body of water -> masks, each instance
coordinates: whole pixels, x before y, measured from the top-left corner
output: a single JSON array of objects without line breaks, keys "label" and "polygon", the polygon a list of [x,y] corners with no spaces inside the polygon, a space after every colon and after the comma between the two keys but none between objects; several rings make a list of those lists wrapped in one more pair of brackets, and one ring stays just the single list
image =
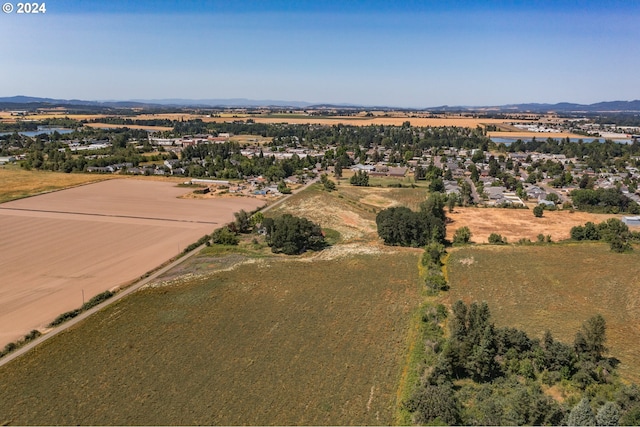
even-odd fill
[{"label": "body of water", "polygon": [[[70,133],[74,131],[73,129],[60,128],[52,127],[46,127],[38,127],[38,130],[34,131],[29,131],[17,132],[21,135],[30,137],[34,137],[37,135],[45,133],[46,134],[52,134],[56,131],[61,134],[66,134]],[[13,134],[13,132],[0,132],[0,136]]]},{"label": "body of water", "polygon": [[[513,143],[520,139],[525,142],[531,141],[531,138],[509,138],[495,137],[490,139],[497,144],[502,143],[508,146]],[[581,138],[570,138],[570,142],[577,142],[581,140],[586,143],[589,143],[595,141],[604,142],[606,138],[586,137]],[[613,141],[618,143],[625,144],[630,144],[634,141],[631,139],[614,139]],[[535,138],[540,142],[544,142],[548,138],[544,138]],[[562,140],[566,140],[566,138],[552,138],[555,139]]]}]

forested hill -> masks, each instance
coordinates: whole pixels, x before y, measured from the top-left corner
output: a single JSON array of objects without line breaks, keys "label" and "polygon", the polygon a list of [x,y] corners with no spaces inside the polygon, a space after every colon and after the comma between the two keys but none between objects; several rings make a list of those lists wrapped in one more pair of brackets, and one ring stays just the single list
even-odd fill
[{"label": "forested hill", "polygon": [[13,96],[9,97],[0,97],[0,108],[9,109],[20,109],[39,108],[55,106],[72,106],[126,108],[143,107],[156,108],[172,106],[177,107],[256,107],[260,106],[306,108],[348,107],[352,109],[389,109],[400,110],[404,109],[414,111],[422,109],[426,111],[481,111],[489,109],[493,112],[532,112],[544,113],[549,112],[566,113],[585,112],[589,113],[604,112],[640,112],[640,100],[624,101],[608,101],[589,104],[582,104],[566,102],[552,104],[548,103],[525,103],[494,106],[443,106],[420,108],[361,105],[351,104],[312,103],[303,101],[271,100],[255,100],[243,98],[221,99],[170,99],[103,101],[70,99],[59,99],[24,96]]}]

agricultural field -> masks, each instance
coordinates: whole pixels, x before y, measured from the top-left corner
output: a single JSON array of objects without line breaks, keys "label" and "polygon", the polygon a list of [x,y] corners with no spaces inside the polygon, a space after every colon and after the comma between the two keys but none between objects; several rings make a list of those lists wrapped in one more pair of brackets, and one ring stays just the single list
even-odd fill
[{"label": "agricultural field", "polygon": [[487,124],[500,124],[514,121],[509,119],[474,118],[470,117],[453,117],[434,118],[416,117],[400,114],[390,114],[386,116],[377,114],[371,117],[359,116],[328,116],[320,117],[294,113],[290,114],[267,114],[261,115],[236,113],[232,114],[226,113],[216,117],[201,114],[179,113],[169,113],[165,114],[145,114],[134,117],[138,119],[143,120],[155,119],[188,120],[200,119],[204,122],[223,122],[252,119],[256,123],[316,124],[330,125],[341,124],[357,126],[382,125],[400,126],[405,122],[409,121],[412,126],[451,126],[473,128]]},{"label": "agricultural field", "polygon": [[419,250],[339,245],[319,253],[284,260],[282,255],[253,258],[236,254],[213,256],[206,254],[190,259],[179,276],[160,281],[108,307],[77,326],[49,340],[34,351],[0,368],[0,412],[3,422],[14,424],[219,425],[339,425],[354,424],[387,425],[393,422],[397,404],[397,389],[406,359],[408,323],[420,302],[417,269]]},{"label": "agricultural field", "polygon": [[111,177],[104,175],[74,174],[68,174],[44,171],[28,171],[16,166],[0,166],[0,181],[2,184],[0,187],[0,203],[50,191],[62,189],[78,185],[101,181]]},{"label": "agricultural field", "polygon": [[551,331],[555,338],[571,344],[581,324],[596,313],[602,314],[607,323],[607,345],[611,355],[622,361],[618,369],[623,379],[640,383],[640,255],[637,251],[626,254],[612,253],[606,243],[571,243],[534,246],[473,246],[452,250],[447,262],[448,277],[451,289],[442,296],[443,303],[451,304],[460,298],[467,303],[474,301],[487,301],[496,325],[514,327],[524,330],[532,337],[541,338],[546,329]]},{"label": "agricultural field", "polygon": [[0,346],[13,341],[33,329],[43,328],[59,314],[77,308],[98,293],[124,285],[152,270],[181,252],[184,248],[215,229],[233,219],[233,212],[243,209],[250,211],[262,205],[263,201],[251,198],[233,197],[202,200],[177,198],[188,190],[167,182],[126,179],[115,179],[0,204],[0,227],[3,231],[3,243],[0,247],[0,256],[3,278],[0,288]]},{"label": "agricultural field", "polygon": [[31,114],[27,116],[12,116],[9,111],[2,111],[0,114],[0,122],[13,123],[20,120],[33,120],[31,121],[45,120],[55,118],[67,118],[80,121],[83,120],[90,120],[108,117],[107,115],[101,114],[70,114],[65,111],[45,113]]},{"label": "agricultural field", "polygon": [[514,243],[523,238],[536,241],[538,234],[551,235],[553,242],[570,238],[570,231],[573,226],[582,225],[590,221],[597,224],[610,218],[620,218],[624,215],[600,214],[564,210],[554,211],[545,210],[542,218],[536,218],[530,209],[486,208],[466,208],[456,207],[452,213],[447,212],[447,239],[452,240],[455,230],[464,226],[468,226],[472,233],[472,241],[478,243],[487,243],[488,238],[491,233],[497,233],[507,238],[510,243]]},{"label": "agricultural field", "polygon": [[[481,118],[459,117],[439,118],[401,117],[379,117],[343,116],[321,117],[314,116],[302,117],[298,115],[280,115],[276,117],[249,115],[242,117],[240,115],[234,120],[251,118],[257,123],[263,123],[272,124],[276,123],[333,125],[340,124],[356,126],[384,125],[385,126],[400,126],[406,122],[410,122],[411,126],[446,126],[470,128],[475,128],[481,125],[507,122],[512,120]],[[201,119],[205,122],[223,122],[231,120],[227,117],[205,117]]]}]

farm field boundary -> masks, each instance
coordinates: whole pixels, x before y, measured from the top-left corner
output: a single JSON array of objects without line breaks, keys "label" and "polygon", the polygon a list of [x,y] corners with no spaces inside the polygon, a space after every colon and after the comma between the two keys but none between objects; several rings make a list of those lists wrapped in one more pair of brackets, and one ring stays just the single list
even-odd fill
[{"label": "farm field boundary", "polygon": [[[59,314],[77,308],[86,300],[106,290],[113,290],[153,270],[178,254],[186,247],[221,224],[232,221],[234,212],[243,209],[251,211],[263,204],[261,200],[239,197],[203,200],[178,199],[186,190],[167,182],[128,180],[109,180],[98,183],[5,203],[0,210],[0,225],[4,233],[0,256],[3,261],[3,283],[0,287],[0,345],[14,341],[33,329],[42,329]],[[35,211],[62,211],[66,213]]]}]

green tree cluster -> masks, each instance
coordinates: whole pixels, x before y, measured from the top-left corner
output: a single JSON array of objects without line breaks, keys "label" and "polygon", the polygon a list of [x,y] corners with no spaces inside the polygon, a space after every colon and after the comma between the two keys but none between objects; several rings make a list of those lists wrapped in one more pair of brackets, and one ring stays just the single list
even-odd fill
[{"label": "green tree cluster", "polygon": [[634,214],[640,213],[640,205],[630,199],[622,193],[619,189],[613,188],[606,189],[600,188],[594,189],[575,189],[569,194],[572,198],[573,202],[577,209],[591,212],[606,213],[611,213],[628,212]]},{"label": "green tree cluster", "polygon": [[488,242],[489,244],[493,244],[500,245],[507,244],[507,240],[506,237],[504,237],[497,233],[491,233],[488,238]]},{"label": "green tree cluster", "polygon": [[448,284],[443,274],[441,257],[446,253],[444,245],[441,243],[432,241],[427,244],[421,259],[421,263],[425,271],[425,284],[430,293],[436,293],[440,291],[448,290]]},{"label": "green tree cluster", "polygon": [[369,176],[367,172],[363,171],[356,171],[356,172],[350,179],[350,184],[356,186],[365,186],[363,187],[369,186]]},{"label": "green tree cluster", "polygon": [[378,234],[384,241],[388,245],[408,246],[417,247],[424,246],[431,241],[443,243],[446,235],[444,204],[444,196],[438,193],[433,193],[420,207],[420,211],[416,212],[406,207],[392,207],[379,212],[376,219]]},{"label": "green tree cluster", "polygon": [[[619,422],[633,424],[640,419],[640,388],[624,385],[615,378],[615,359],[605,358],[606,324],[602,316],[596,315],[586,321],[578,332],[573,346],[554,340],[550,332],[546,332],[542,340],[529,338],[523,331],[508,327],[498,328],[492,323],[489,309],[486,303],[473,303],[468,305],[458,300],[452,307],[452,313],[448,317],[449,338],[440,340],[434,346],[431,341],[424,343],[436,361],[426,368],[419,385],[405,406],[413,415],[413,422],[420,424],[524,425],[558,425],[571,420],[568,425],[615,425]],[[594,398],[594,412],[587,402],[573,403],[556,401],[542,391],[545,386],[561,383]],[[424,316],[423,321],[431,325],[429,329],[438,328],[443,316]]]},{"label": "green tree cluster", "polygon": [[322,174],[320,178],[321,178],[321,183],[323,184],[323,188],[327,191],[330,192],[336,190],[336,186],[334,182],[330,179],[329,178],[327,174]]},{"label": "green tree cluster", "polygon": [[307,250],[321,250],[325,245],[324,237],[320,226],[304,218],[298,217],[289,214],[285,214],[275,218],[264,218],[262,224],[266,231],[266,239],[267,243],[271,248],[273,253],[283,253],[289,255],[301,254]]},{"label": "green tree cluster", "polygon": [[588,222],[583,226],[576,226],[571,228],[570,235],[573,240],[581,241],[585,240],[596,241],[601,240],[609,243],[612,251],[620,253],[632,251],[631,242],[640,240],[640,232],[631,232],[626,224],[615,218],[611,218],[596,225],[592,222]]}]

